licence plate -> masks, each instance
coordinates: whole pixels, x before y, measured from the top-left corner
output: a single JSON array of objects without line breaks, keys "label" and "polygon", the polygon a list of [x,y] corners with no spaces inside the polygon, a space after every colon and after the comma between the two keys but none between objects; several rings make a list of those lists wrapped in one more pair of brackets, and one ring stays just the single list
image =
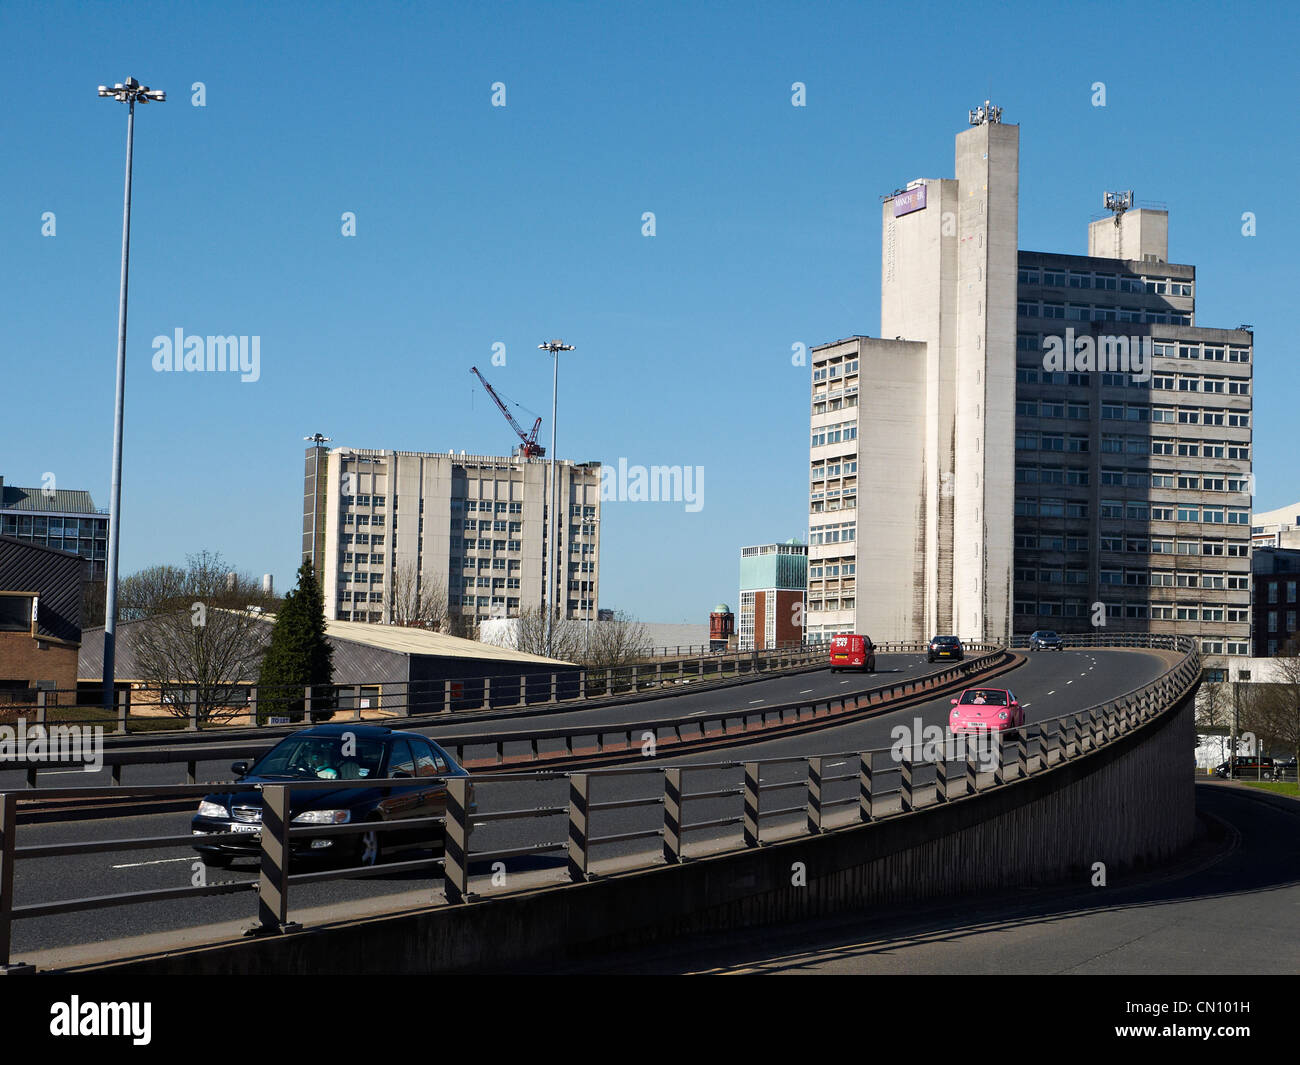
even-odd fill
[{"label": "licence plate", "polygon": [[231,823],[229,826],[229,831],[235,833],[241,833],[256,834],[260,833],[261,825],[252,823]]}]

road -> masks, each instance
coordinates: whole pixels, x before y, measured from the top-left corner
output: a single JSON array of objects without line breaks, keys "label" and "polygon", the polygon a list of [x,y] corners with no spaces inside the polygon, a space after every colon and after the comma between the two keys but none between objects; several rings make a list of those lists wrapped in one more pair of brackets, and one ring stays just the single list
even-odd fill
[{"label": "road", "polygon": [[1054,890],[950,901],[920,909],[892,908],[862,915],[673,943],[671,951],[646,951],[607,957],[565,971],[614,973],[827,974],[961,974],[965,976],[1014,974],[1167,975],[1234,974],[1293,974],[1300,970],[1300,801],[1265,795],[1237,783],[1203,783],[1196,786],[1198,811],[1218,839],[1207,834],[1176,866],[1096,887],[1075,884]]},{"label": "road", "polygon": [[[1109,699],[1153,679],[1168,666],[1158,654],[1133,651],[1071,651],[1031,656],[1027,663],[998,682],[1013,687],[1032,721],[1055,716]],[[18,904],[120,892],[184,886],[196,875],[193,853],[178,848],[21,860],[16,867],[15,897]],[[251,892],[196,900],[165,901],[20,921],[14,927],[14,956],[73,944],[135,936],[208,923],[252,919],[256,908]],[[756,742],[735,750],[706,752],[670,760],[673,765],[702,765],[744,759],[792,757],[890,747],[890,730],[901,722],[945,723],[950,706],[946,696],[877,718],[836,726],[816,733]],[[293,887],[291,909],[355,905],[382,895],[427,902],[442,887],[436,872],[392,873],[365,879]],[[190,815],[169,813],[96,821],[24,825],[19,829],[19,845],[93,839],[142,837],[188,832]],[[511,809],[566,804],[567,782],[514,780],[478,785],[480,810]],[[475,831],[471,845],[477,853],[542,840],[561,842],[566,838],[567,821],[562,816],[489,824]],[[780,700],[790,687],[852,690],[872,686],[872,678],[824,672],[763,681],[697,697]],[[658,775],[614,773],[594,781],[593,799],[656,797],[662,793]],[[591,834],[601,835],[655,828],[663,823],[661,806],[596,813]],[[504,867],[514,886],[563,877],[562,855],[558,853],[508,860]],[[702,769],[687,776],[691,792],[739,786],[739,768]],[[739,814],[740,797],[694,801],[687,808],[688,822]],[[654,839],[604,845],[596,856],[603,862],[619,863],[659,849]],[[796,764],[765,769],[765,779],[803,788],[804,767]],[[690,834],[691,846],[704,849],[739,835],[738,826]],[[252,863],[206,874],[209,881],[253,881],[256,871]],[[802,790],[764,794],[773,809],[800,801]],[[855,781],[829,786],[827,799],[857,790]],[[777,833],[785,827],[779,817],[764,828]],[[479,864],[472,871],[481,876],[491,871]],[[908,663],[916,673],[924,659]]]}]

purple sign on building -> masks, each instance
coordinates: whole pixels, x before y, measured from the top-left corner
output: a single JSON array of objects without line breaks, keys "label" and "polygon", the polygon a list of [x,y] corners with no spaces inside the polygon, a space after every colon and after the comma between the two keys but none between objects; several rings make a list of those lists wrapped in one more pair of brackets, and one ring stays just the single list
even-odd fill
[{"label": "purple sign on building", "polygon": [[920,185],[895,196],[893,201],[894,217],[897,217],[926,208],[926,185]]}]

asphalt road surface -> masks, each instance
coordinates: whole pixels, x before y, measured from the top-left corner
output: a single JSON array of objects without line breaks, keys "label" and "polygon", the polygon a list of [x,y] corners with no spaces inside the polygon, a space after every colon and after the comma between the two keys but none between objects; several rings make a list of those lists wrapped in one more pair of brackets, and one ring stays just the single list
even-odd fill
[{"label": "asphalt road surface", "polygon": [[[1028,663],[993,682],[1014,689],[1032,722],[1110,699],[1153,679],[1168,667],[1160,656],[1147,652],[1088,650],[1030,656]],[[17,904],[183,886],[197,876],[194,853],[180,846],[173,850],[124,851],[18,861],[14,897]],[[14,959],[32,951],[238,920],[251,923],[257,908],[252,891],[232,895],[122,906],[20,921],[14,925]],[[687,774],[689,792],[739,786],[741,772],[733,763],[742,759],[783,758],[890,747],[892,729],[901,722],[945,723],[950,706],[947,695],[888,715],[797,736],[756,742],[744,747],[670,759],[673,765],[731,764]],[[395,903],[424,904],[441,893],[441,875],[436,871],[390,872],[366,878],[292,887],[291,916],[304,911],[326,913],[389,896]],[[91,821],[22,825],[18,834],[19,845],[188,833],[190,814],[169,813]],[[685,696],[703,701],[769,699],[774,702],[827,691],[864,689],[886,679],[822,671]],[[478,852],[542,841],[564,842],[567,828],[564,816],[485,824],[473,833],[472,850]],[[567,804],[567,781],[513,781],[478,785],[480,811]],[[658,798],[663,792],[659,774],[614,772],[593,781],[593,799]],[[662,806],[596,812],[591,834],[604,835],[662,826]],[[504,867],[514,886],[563,878],[563,853],[558,851],[507,860]],[[791,792],[764,792],[764,803],[776,808],[800,802],[805,772],[801,763],[765,768],[765,781],[790,782]],[[741,798],[737,795],[688,803],[686,823],[740,814]],[[657,839],[602,845],[596,860],[615,864],[659,851]],[[689,834],[690,845],[703,849],[740,836],[739,825]],[[207,882],[255,880],[257,870],[252,862],[206,872]],[[857,791],[852,780],[828,787],[827,800]],[[893,667],[913,675],[926,668],[923,657]],[[786,825],[777,817],[764,829],[779,833]],[[482,878],[492,871],[479,862],[471,871]],[[430,852],[414,852],[407,857],[428,857]]]}]

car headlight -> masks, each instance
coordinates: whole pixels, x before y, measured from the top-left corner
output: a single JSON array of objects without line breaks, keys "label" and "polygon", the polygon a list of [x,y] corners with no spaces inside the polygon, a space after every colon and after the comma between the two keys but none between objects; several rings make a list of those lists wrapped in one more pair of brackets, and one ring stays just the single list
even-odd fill
[{"label": "car headlight", "polygon": [[307,824],[340,824],[349,823],[351,814],[349,810],[313,810],[304,812],[292,818],[294,823]]},{"label": "car headlight", "polygon": [[1004,711],[1000,711],[998,716],[1000,720],[1005,720],[1009,717],[1007,711],[1003,710]]}]

